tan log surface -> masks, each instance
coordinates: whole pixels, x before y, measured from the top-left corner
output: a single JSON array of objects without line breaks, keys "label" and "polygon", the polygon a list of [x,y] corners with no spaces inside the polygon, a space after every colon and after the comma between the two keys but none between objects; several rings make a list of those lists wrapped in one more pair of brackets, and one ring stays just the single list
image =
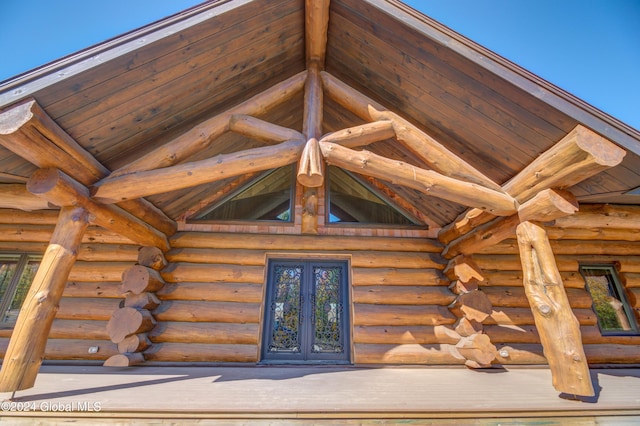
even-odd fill
[{"label": "tan log surface", "polygon": [[151,342],[148,337],[146,333],[141,333],[128,336],[118,343],[118,350],[121,354],[141,352],[145,350],[151,346]]},{"label": "tan log surface", "polygon": [[218,302],[188,301],[175,301],[164,301],[159,308],[154,311],[155,318],[160,321],[209,322],[240,323],[260,323],[260,304],[254,303]]},{"label": "tan log surface", "polygon": [[461,357],[453,345],[443,344],[426,345],[414,344],[388,345],[390,344],[356,344],[354,348],[355,362],[365,364],[413,364],[436,365],[455,365],[464,364],[465,358]]},{"label": "tan log surface", "polygon": [[154,292],[162,288],[165,283],[159,272],[151,268],[140,265],[133,265],[122,273],[122,294],[129,292],[138,295],[144,292]]},{"label": "tan log surface", "polygon": [[[65,339],[49,339],[45,348],[44,359],[51,360],[104,360],[113,355],[118,353],[116,345],[108,340]],[[6,357],[6,351],[10,339],[0,338],[0,358]],[[98,347],[98,352],[94,353],[89,353],[89,347]]]},{"label": "tan log surface", "polygon": [[[524,287],[506,287],[493,286],[489,287],[483,287],[481,291],[486,294],[490,302],[498,309],[498,307],[528,307],[530,306],[526,296]],[[590,295],[585,289],[577,288],[565,288],[566,292],[571,308],[580,308],[587,309],[591,308],[593,301]]]},{"label": "tan log surface", "polygon": [[255,363],[258,358],[257,345],[225,344],[183,343],[170,343],[157,343],[144,353],[146,360],[151,361],[184,362],[224,362]]},{"label": "tan log surface", "polygon": [[82,320],[109,320],[113,311],[119,307],[121,299],[96,297],[97,298],[75,298],[63,297],[59,303],[59,308],[56,314],[56,319],[66,319],[71,320],[75,319]]},{"label": "tan log surface", "polygon": [[354,305],[353,322],[355,326],[381,326],[388,325],[392,326],[415,325],[438,325],[453,324],[456,319],[445,306],[432,306],[381,305],[361,304]]},{"label": "tan log surface", "polygon": [[129,336],[134,334],[143,333],[151,330],[155,326],[156,322],[152,314],[146,310],[140,310],[128,307],[124,307],[114,311],[108,323],[106,328],[112,342],[119,343]]},{"label": "tan log surface", "polygon": [[259,334],[259,323],[229,323],[207,322],[186,322],[162,321],[150,332],[149,337],[153,343],[171,342],[176,343],[198,343],[221,344],[242,344],[257,345]]},{"label": "tan log surface", "polygon": [[131,266],[131,262],[86,262],[78,261],[74,264],[69,277],[70,281],[96,282],[100,282],[109,281],[107,282],[121,281],[122,273]]},{"label": "tan log surface", "polygon": [[353,303],[374,304],[407,305],[448,305],[457,297],[448,288],[444,287],[412,286],[359,286],[353,288]]},{"label": "tan log surface", "polygon": [[244,266],[221,264],[204,264],[174,263],[162,271],[161,275],[166,282],[174,283],[187,282],[219,282],[224,281],[228,282],[251,283],[262,283],[264,280],[264,266]]},{"label": "tan log surface", "polygon": [[87,212],[81,208],[63,208],[49,244],[34,278],[19,314],[0,374],[0,391],[12,392],[33,387],[44,354],[48,336],[68,277],[76,258],[78,248],[88,224]]},{"label": "tan log surface", "polygon": [[[482,324],[523,325],[531,325],[535,324],[533,315],[530,308],[517,308],[495,307],[492,313]],[[597,318],[592,309],[572,309],[573,313],[576,317],[581,325],[593,325],[597,324]]]},{"label": "tan log surface", "polygon": [[441,325],[431,326],[358,326],[354,327],[353,339],[354,343],[386,344],[431,344],[436,343],[455,344],[459,341],[460,337],[443,331],[446,326]]},{"label": "tan log surface", "polygon": [[25,184],[0,184],[0,209],[18,209],[28,211],[47,209],[55,208],[55,206],[49,204],[49,202],[34,195],[27,191]]},{"label": "tan log surface", "polygon": [[162,300],[188,300],[211,301],[245,302],[250,303],[260,303],[262,300],[263,290],[263,286],[259,284],[242,283],[212,282],[183,282],[176,284],[167,284],[157,292],[157,296]]},{"label": "tan log surface", "polygon": [[161,249],[157,247],[148,246],[144,246],[138,250],[137,259],[139,264],[146,267],[159,271],[167,266],[167,261]]},{"label": "tan log surface", "polygon": [[71,320],[56,318],[53,323],[51,330],[49,334],[49,339],[74,339],[81,338],[89,340],[110,340],[106,330],[107,320]]},{"label": "tan log surface", "polygon": [[524,288],[531,307],[547,360],[551,369],[554,387],[559,391],[574,395],[593,396],[595,393],[592,385],[587,363],[582,345],[580,330],[580,324],[571,310],[566,292],[546,234],[543,228],[530,222],[524,222],[518,225],[517,234],[524,276]]},{"label": "tan log surface", "polygon": [[328,164],[337,166],[354,172],[392,182],[415,189],[429,195],[455,202],[466,206],[478,208],[500,216],[509,216],[517,211],[515,200],[511,196],[480,185],[442,175],[432,170],[426,170],[401,161],[393,160],[365,151],[355,151],[339,145],[325,142],[318,143],[323,155]]},{"label": "tan log surface", "polygon": [[119,353],[110,357],[104,362],[103,366],[108,367],[128,367],[144,363],[145,359],[143,353]]}]

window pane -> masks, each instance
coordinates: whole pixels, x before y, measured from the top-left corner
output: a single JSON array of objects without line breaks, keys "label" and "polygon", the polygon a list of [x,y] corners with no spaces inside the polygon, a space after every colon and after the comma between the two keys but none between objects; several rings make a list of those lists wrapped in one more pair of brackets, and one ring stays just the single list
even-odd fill
[{"label": "window pane", "polygon": [[0,300],[3,300],[10,284],[16,268],[18,262],[12,261],[0,261]]},{"label": "window pane", "polygon": [[[23,304],[39,265],[39,261],[29,260],[26,264],[22,261],[3,261],[0,264],[0,300],[1,300],[0,319],[0,323],[15,323],[20,310]],[[16,272],[20,274],[19,279],[11,279]]]},{"label": "window pane", "polygon": [[581,271],[585,279],[586,286],[593,300],[593,308],[597,316],[600,329],[604,332],[624,332],[635,331],[637,328],[635,319],[632,314],[622,288],[619,283],[615,275],[615,270],[611,267],[582,267]]}]

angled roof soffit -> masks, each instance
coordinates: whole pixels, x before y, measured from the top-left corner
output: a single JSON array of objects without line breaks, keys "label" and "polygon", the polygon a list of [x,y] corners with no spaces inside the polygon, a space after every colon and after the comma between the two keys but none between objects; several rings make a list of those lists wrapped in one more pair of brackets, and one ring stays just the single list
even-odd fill
[{"label": "angled roof soffit", "polygon": [[65,57],[0,83],[0,108],[26,97],[48,86],[76,75],[84,71],[141,48],[190,27],[251,2],[253,0],[211,0],[166,18]]},{"label": "angled roof soffit", "polygon": [[468,59],[480,65],[489,71],[541,100],[626,149],[640,156],[640,131],[631,127],[543,79],[495,53],[483,47],[443,25],[406,5],[399,0],[362,0],[387,13],[394,16],[408,26]]}]

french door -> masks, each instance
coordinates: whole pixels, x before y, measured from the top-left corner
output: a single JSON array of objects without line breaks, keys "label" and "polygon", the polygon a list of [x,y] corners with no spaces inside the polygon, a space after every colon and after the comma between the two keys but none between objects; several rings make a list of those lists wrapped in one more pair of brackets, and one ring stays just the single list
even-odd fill
[{"label": "french door", "polygon": [[348,363],[350,359],[349,323],[348,316],[347,263],[309,260],[300,261],[282,260],[269,260],[262,352],[262,361],[283,362],[317,362]]}]

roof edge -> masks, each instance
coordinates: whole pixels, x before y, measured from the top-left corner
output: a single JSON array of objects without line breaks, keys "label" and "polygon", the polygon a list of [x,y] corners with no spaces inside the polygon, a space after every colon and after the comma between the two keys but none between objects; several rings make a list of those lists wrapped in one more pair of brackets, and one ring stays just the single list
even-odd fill
[{"label": "roof edge", "polygon": [[[478,64],[531,95],[537,97],[558,110],[633,153],[640,156],[640,131],[634,128],[520,66],[460,34],[441,23],[412,8],[399,0],[362,0],[385,12],[393,15],[407,25],[428,37],[446,46],[466,58]],[[402,14],[398,15],[399,10]]]},{"label": "roof edge", "polygon": [[0,108],[7,106],[46,87],[61,81],[147,45],[223,13],[252,1],[253,0],[209,0],[185,10],[79,51],[16,76],[7,80],[0,82]]}]

